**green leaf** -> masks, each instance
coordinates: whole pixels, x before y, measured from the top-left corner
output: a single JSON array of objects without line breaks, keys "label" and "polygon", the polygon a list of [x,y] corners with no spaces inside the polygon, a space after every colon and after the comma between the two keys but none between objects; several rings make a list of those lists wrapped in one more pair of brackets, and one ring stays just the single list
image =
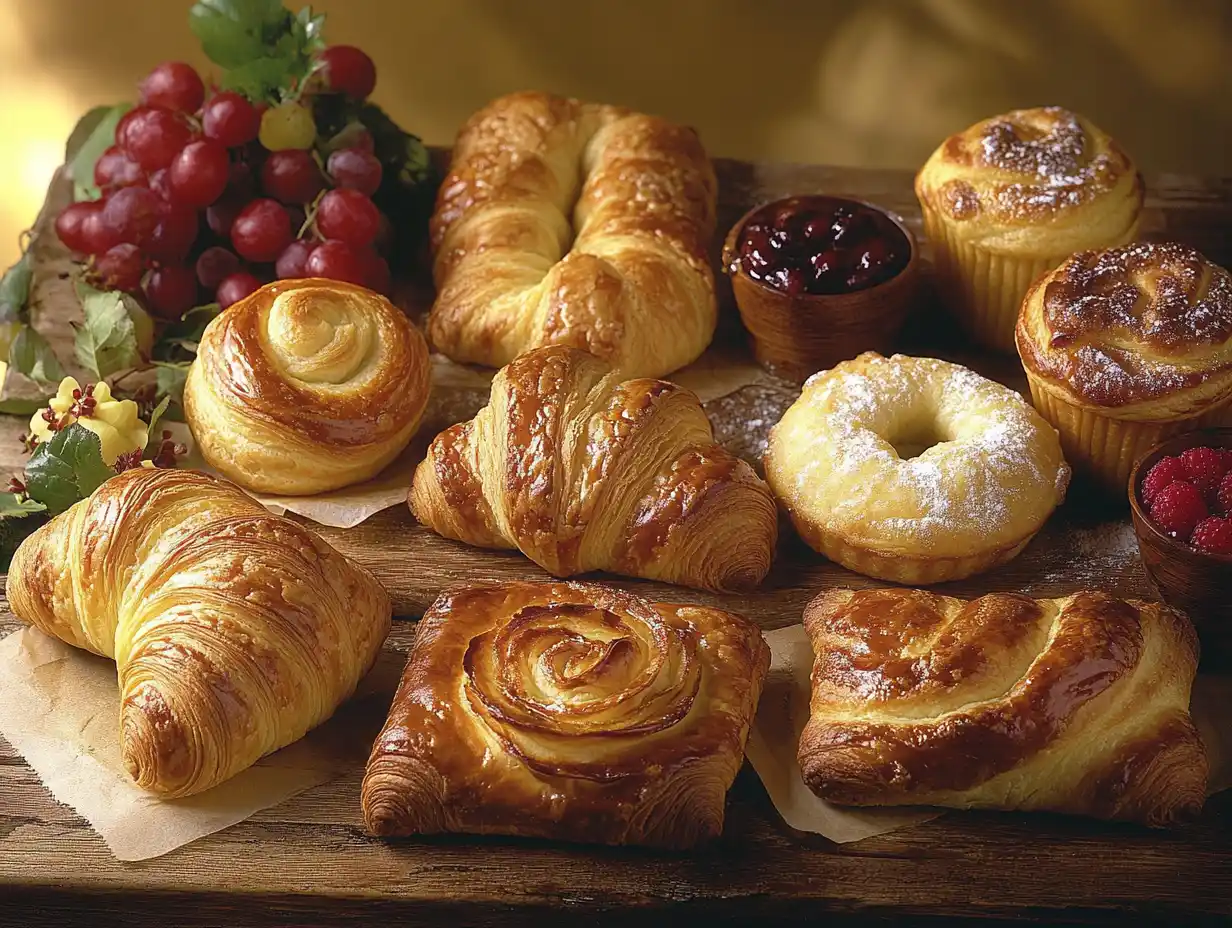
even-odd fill
[{"label": "green leaf", "polygon": [[[100,155],[114,143],[116,124],[131,107],[127,102],[107,108],[101,116],[94,116],[96,110],[91,110],[78,124],[79,129],[86,120],[93,120],[93,127],[84,141],[79,141],[68,162],[68,174],[74,185],[74,200],[95,200],[101,195],[94,183],[94,166]],[[70,141],[81,134],[75,130]]]},{"label": "green leaf", "polygon": [[[156,394],[180,403],[185,382],[191,362],[154,362],[156,370]],[[153,429],[151,424],[151,435]]]},{"label": "green leaf", "polygon": [[200,42],[207,57],[223,68],[233,69],[266,55],[268,47],[290,28],[291,14],[282,7],[281,0],[200,0],[191,7],[189,15],[190,29]]},{"label": "green leaf", "polygon": [[85,322],[76,332],[75,351],[78,362],[97,379],[102,379],[114,373],[140,365],[141,357],[133,317],[135,312],[128,304],[134,300],[127,294],[117,291],[100,291],[87,287],[80,288]]},{"label": "green leaf", "polygon": [[39,383],[46,385],[56,385],[64,378],[65,372],[47,340],[29,324],[24,324],[15,335],[9,349],[9,364],[13,369]]},{"label": "green leaf", "polygon": [[0,571],[8,571],[13,555],[22,541],[49,520],[45,511],[39,511],[20,515],[0,516]]},{"label": "green leaf", "polygon": [[48,406],[49,401],[45,399],[41,400],[17,398],[0,399],[0,414],[29,416]]},{"label": "green leaf", "polygon": [[33,272],[30,253],[26,252],[0,279],[0,323],[17,321],[25,318],[25,311],[29,296]]},{"label": "green leaf", "polygon": [[70,134],[65,147],[64,163],[70,163],[99,124],[114,107],[107,105],[99,105],[86,112],[77,122]]},{"label": "green leaf", "polygon": [[114,469],[105,463],[102,457],[100,438],[76,422],[56,432],[50,441],[38,444],[25,469],[27,494],[47,506],[47,512],[53,516],[65,511],[78,501],[87,497],[105,481],[115,474]]},{"label": "green leaf", "polygon": [[207,326],[221,311],[219,303],[209,303],[192,308],[177,321],[168,325],[164,330],[154,353],[157,360],[169,362],[184,362],[196,354],[198,344]]},{"label": "green leaf", "polygon": [[33,499],[20,497],[13,493],[0,493],[0,519],[29,515],[46,511],[47,507],[42,503]]},{"label": "green leaf", "polygon": [[289,82],[289,76],[295,68],[294,59],[278,57],[260,57],[228,70],[220,78],[220,85],[225,89],[236,91],[251,99],[260,100],[275,97],[280,89]]},{"label": "green leaf", "polygon": [[162,399],[150,414],[148,425],[146,453],[150,450],[151,446],[156,447],[161,441],[157,427],[163,416],[167,411],[173,398],[169,395],[164,395]]}]

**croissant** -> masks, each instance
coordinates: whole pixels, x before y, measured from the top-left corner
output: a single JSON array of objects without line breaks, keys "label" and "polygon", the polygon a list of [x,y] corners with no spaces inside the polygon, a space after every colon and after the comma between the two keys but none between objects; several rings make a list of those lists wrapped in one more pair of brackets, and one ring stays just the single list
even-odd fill
[{"label": "croissant", "polygon": [[716,222],[717,182],[710,162],[693,130],[618,107],[590,104],[540,93],[517,93],[495,100],[465,123],[453,148],[450,173],[440,188],[431,228],[437,296],[427,326],[433,346],[454,360],[501,367],[531,348],[555,343],[581,348],[605,359],[628,376],[661,376],[694,361],[712,340],[717,316],[713,277],[707,253]]},{"label": "croissant", "polygon": [[484,548],[516,548],[558,578],[599,569],[712,590],[748,589],[758,584],[769,570],[778,533],[774,497],[750,466],[715,444],[707,417],[692,392],[668,382],[643,379],[623,380],[608,364],[581,350],[551,345],[528,353],[496,373],[488,405],[470,421],[452,426],[436,437],[416,470],[407,502],[420,523],[446,537]]},{"label": "croissant", "polygon": [[184,388],[184,413],[204,459],[220,473],[251,491],[306,496],[357,483],[376,475],[406,447],[420,422],[430,391],[430,363],[426,342],[405,315],[381,295],[334,279],[277,280],[226,309],[207,326]]},{"label": "croissant", "polygon": [[372,666],[390,626],[391,605],[379,582],[296,522],[272,516],[236,486],[196,471],[137,469],[124,472],[26,538],[13,557],[6,592],[14,614],[53,637],[116,661],[121,699],[120,721],[123,761],[138,786],[167,798],[194,795],[217,785],[326,720]]},{"label": "croissant", "polygon": [[1187,710],[1198,658],[1196,634],[1185,615],[1160,604],[1119,599],[1099,592],[1082,592],[1051,600],[995,592],[969,602],[917,589],[852,590],[837,588],[819,596],[806,607],[804,621],[815,652],[810,718],[799,741],[799,759],[805,782],[824,799],[855,805],[927,804],[964,808],[1053,811],[1163,825],[1198,814],[1204,801],[1208,769],[1206,753]]},{"label": "croissant", "polygon": [[423,618],[387,722],[373,748],[362,787],[363,814],[369,830],[378,835],[454,832],[524,835],[594,843],[689,847],[721,833],[726,793],[736,775],[770,656],[758,628],[740,617],[709,608],[650,603],[632,594],[581,583],[521,583],[469,587],[442,595]]}]

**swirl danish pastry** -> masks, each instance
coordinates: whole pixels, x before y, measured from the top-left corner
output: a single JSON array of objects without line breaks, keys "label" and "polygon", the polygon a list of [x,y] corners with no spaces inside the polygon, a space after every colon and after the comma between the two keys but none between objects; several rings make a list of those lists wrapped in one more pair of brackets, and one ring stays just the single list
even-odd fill
[{"label": "swirl danish pastry", "polygon": [[744,744],[770,659],[759,629],[740,617],[709,608],[651,603],[631,594],[582,583],[521,583],[469,587],[442,595],[423,618],[386,725],[374,745],[363,782],[361,806],[369,830],[380,835],[458,832],[534,836],[583,842],[687,848],[721,833],[726,793],[742,763]]},{"label": "swirl danish pastry", "polygon": [[981,344],[1010,354],[1013,350],[1015,321],[1022,298],[1032,281],[1075,251],[1117,245],[1135,239],[1143,197],[1143,183],[1132,161],[1108,135],[1081,116],[1056,106],[1010,112],[981,122],[943,142],[919,171],[914,185],[923,213],[926,233],[933,245],[938,279],[960,321]]},{"label": "swirl danish pastry", "polygon": [[1067,458],[1118,494],[1124,494],[1132,464],[1152,446],[1173,434],[1206,426],[1232,425],[1232,275],[1186,245],[1140,243],[1102,251],[1078,253],[1033,285],[1022,306],[1015,337],[1036,408],[1059,430]]},{"label": "swirl danish pastry", "polygon": [[496,100],[470,118],[455,142],[450,173],[440,189],[431,227],[437,295],[427,328],[434,347],[455,360],[501,367],[531,348],[552,344],[580,347],[608,361],[627,376],[662,376],[695,360],[709,344],[717,321],[713,274],[706,254],[716,222],[717,184],[712,166],[693,130],[618,107],[586,103],[539,93],[516,93]]},{"label": "swirl danish pastry", "polygon": [[119,679],[121,756],[138,786],[168,798],[197,794],[231,777],[325,721],[351,695],[376,658],[390,626],[391,605],[383,589],[370,572],[348,561],[299,523],[273,516],[237,486],[194,471],[136,468],[120,474],[28,537],[15,553],[7,581],[7,596],[16,616],[71,645],[114,660]]},{"label": "swirl danish pastry", "polygon": [[776,505],[769,489],[749,465],[715,444],[709,421],[695,395],[676,384],[646,379],[623,380],[608,364],[578,349],[551,345],[525,354],[495,375],[489,404],[471,421],[452,426],[436,437],[415,474],[408,502],[418,521],[445,537],[488,548],[516,548],[552,574],[563,577],[600,569],[718,591],[756,587],[770,569],[777,535]]},{"label": "swirl danish pastry", "polygon": [[801,735],[799,758],[805,782],[824,799],[854,805],[937,805],[961,808],[1043,810],[1164,825],[1198,814],[1205,798],[1209,761],[1187,708],[1197,665],[1197,638],[1186,616],[1161,604],[1122,600],[1099,592],[1081,592],[1056,599],[1035,600],[1022,595],[992,593],[971,602],[912,589],[838,590],[823,593],[806,607],[804,618],[815,656],[809,721]]},{"label": "swirl danish pastry", "polygon": [[245,488],[271,494],[309,495],[357,483],[376,475],[405,448],[417,428],[427,402],[430,385],[430,363],[425,340],[404,315],[383,296],[354,285],[331,279],[277,280],[226,309],[207,326],[184,389],[184,412],[199,448],[210,465]]}]

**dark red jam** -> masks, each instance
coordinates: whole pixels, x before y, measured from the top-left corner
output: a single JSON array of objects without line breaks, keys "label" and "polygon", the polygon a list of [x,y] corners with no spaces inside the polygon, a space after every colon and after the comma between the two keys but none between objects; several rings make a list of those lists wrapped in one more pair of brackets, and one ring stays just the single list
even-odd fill
[{"label": "dark red jam", "polygon": [[908,265],[911,247],[904,234],[887,215],[854,202],[839,199],[801,197],[773,203],[753,214],[741,230],[738,260],[748,275],[790,295],[806,294],[823,295],[844,294],[873,287],[894,277]]}]

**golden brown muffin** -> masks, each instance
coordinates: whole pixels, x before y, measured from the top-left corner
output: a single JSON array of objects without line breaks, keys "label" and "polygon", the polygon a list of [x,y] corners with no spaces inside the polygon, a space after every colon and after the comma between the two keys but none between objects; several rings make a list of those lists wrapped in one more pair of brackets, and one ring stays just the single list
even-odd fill
[{"label": "golden brown muffin", "polygon": [[1034,405],[1059,431],[1068,460],[1122,497],[1134,460],[1169,435],[1201,427],[1232,424],[1232,275],[1184,244],[1138,244],[1076,254],[1033,286],[1022,304],[1016,335],[1018,351],[1029,380]]},{"label": "golden brown muffin", "polygon": [[1079,115],[1055,106],[1015,111],[980,122],[944,141],[920,170],[914,183],[942,292],[959,321],[980,344],[1009,354],[1013,351],[1014,327],[1022,297],[1032,281],[1076,251],[1122,244],[1135,239],[1143,197],[1143,183],[1132,161],[1107,134]]}]

